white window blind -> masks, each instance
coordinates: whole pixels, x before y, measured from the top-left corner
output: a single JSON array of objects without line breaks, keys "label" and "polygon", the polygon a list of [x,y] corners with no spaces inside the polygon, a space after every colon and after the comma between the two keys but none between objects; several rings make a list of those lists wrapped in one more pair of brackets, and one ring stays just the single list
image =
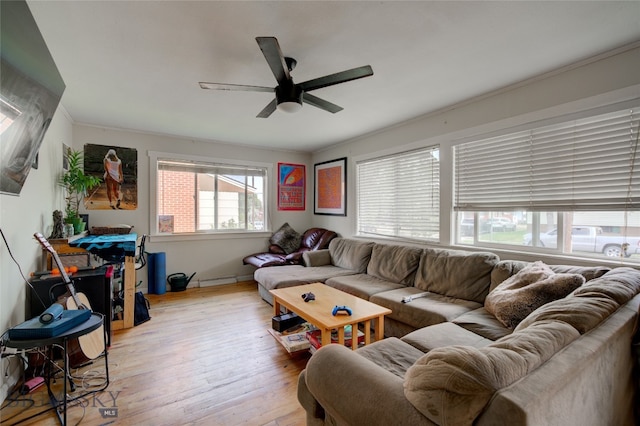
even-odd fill
[{"label": "white window blind", "polygon": [[532,211],[631,210],[640,208],[640,154],[638,150],[638,130],[640,119],[640,107],[553,125],[462,144],[455,147],[455,209],[462,211],[494,211],[525,210]]},{"label": "white window blind", "polygon": [[439,231],[439,147],[429,147],[421,149],[363,161],[357,163],[357,197],[358,231],[359,235],[376,235],[398,237],[413,239],[437,239]]},{"label": "white window blind", "polygon": [[158,160],[158,170],[162,170],[178,172],[203,173],[221,175],[252,176],[266,176],[266,169],[264,168],[250,167],[238,165],[226,164],[220,164],[203,162],[180,160]]}]

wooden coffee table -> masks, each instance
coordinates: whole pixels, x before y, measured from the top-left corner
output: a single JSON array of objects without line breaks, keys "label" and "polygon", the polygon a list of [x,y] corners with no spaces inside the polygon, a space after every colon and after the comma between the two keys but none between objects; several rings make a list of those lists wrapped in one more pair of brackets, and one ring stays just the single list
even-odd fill
[{"label": "wooden coffee table", "polygon": [[[384,316],[391,313],[390,309],[378,305],[320,283],[303,285],[272,290],[270,292],[274,298],[274,315],[280,315],[282,307],[297,314],[321,330],[321,337],[323,345],[331,341],[331,331],[335,329],[338,333],[338,343],[344,345],[344,326],[352,325],[352,349],[356,349],[358,345],[357,331],[359,323],[364,323],[365,345],[371,343],[371,332],[370,321],[375,321],[375,340],[382,340],[384,336]],[[333,307],[337,306],[348,306],[352,311],[352,316],[341,313],[332,316]],[[302,295],[309,292],[315,294],[315,300],[307,302],[303,300]]]}]

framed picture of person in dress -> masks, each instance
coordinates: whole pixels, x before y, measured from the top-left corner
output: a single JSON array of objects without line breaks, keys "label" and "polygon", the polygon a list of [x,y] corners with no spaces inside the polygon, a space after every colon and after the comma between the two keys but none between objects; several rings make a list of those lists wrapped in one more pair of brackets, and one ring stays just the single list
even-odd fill
[{"label": "framed picture of person in dress", "polygon": [[85,208],[89,210],[137,210],[137,149],[106,145],[84,144],[84,165],[85,173],[99,177],[102,181],[101,185],[93,189],[84,199]]}]

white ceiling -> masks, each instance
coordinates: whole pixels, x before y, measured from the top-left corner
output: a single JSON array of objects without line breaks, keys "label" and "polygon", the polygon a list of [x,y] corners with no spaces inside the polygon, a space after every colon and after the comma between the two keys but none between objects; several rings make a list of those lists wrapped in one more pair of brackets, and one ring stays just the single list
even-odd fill
[{"label": "white ceiling", "polygon": [[[532,2],[426,1],[95,1],[27,1],[67,86],[61,103],[75,122],[278,149],[312,151],[437,110],[635,41],[640,40],[640,1],[536,1]],[[306,104],[296,115],[276,111],[267,120],[254,117],[274,98],[271,93],[200,90],[199,81],[266,86],[276,86],[275,80],[255,40],[256,36],[276,36],[285,55],[296,58],[298,65],[292,74],[295,83],[368,64],[374,69],[374,76],[314,91],[313,94],[345,108],[334,115]]]}]

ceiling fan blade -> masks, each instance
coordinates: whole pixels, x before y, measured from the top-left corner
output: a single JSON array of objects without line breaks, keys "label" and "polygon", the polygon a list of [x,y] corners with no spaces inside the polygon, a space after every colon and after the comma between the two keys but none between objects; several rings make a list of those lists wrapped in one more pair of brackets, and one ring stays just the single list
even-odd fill
[{"label": "ceiling fan blade", "polygon": [[267,118],[275,111],[277,106],[277,102],[275,98],[255,117],[260,118]]},{"label": "ceiling fan blade", "polygon": [[275,37],[256,37],[256,40],[279,85],[285,84],[291,81],[291,77],[283,54],[281,50],[278,42]]},{"label": "ceiling fan blade", "polygon": [[232,91],[246,91],[269,92],[274,92],[274,88],[259,86],[244,85],[230,84],[217,83],[203,82],[199,82],[200,87],[203,89],[221,90]]},{"label": "ceiling fan blade", "polygon": [[315,96],[305,92],[303,95],[303,102],[307,103],[316,107],[332,113],[336,113],[344,109],[337,105]]},{"label": "ceiling fan blade", "polygon": [[305,92],[353,80],[373,75],[373,71],[370,65],[355,68],[318,78],[301,83],[298,84]]}]

